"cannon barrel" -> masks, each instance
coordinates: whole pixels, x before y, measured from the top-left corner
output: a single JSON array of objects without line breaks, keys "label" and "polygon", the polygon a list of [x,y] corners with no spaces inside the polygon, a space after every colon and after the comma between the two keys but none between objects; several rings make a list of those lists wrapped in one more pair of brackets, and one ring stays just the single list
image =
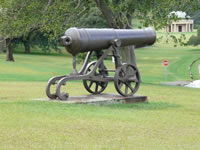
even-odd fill
[{"label": "cannon barrel", "polygon": [[136,48],[143,47],[154,44],[156,40],[156,33],[154,29],[153,28],[137,29],[109,29],[83,28],[77,29],[79,28],[68,28],[70,29],[66,30],[65,34],[61,39],[62,44],[66,47],[67,51],[73,55],[75,55],[78,53],[92,51],[101,50],[106,49],[110,47],[113,40],[117,39],[121,41],[121,47],[129,46],[134,45]]}]

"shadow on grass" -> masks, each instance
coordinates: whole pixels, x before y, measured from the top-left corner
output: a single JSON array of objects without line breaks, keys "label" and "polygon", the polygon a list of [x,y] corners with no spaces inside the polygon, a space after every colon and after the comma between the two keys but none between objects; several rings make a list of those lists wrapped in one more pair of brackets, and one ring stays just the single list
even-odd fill
[{"label": "shadow on grass", "polygon": [[143,110],[157,110],[170,109],[179,108],[182,106],[180,105],[171,103],[161,102],[148,102],[144,103],[140,103],[126,104],[118,104],[106,105],[106,106],[104,105],[102,106],[114,109],[128,109]]}]

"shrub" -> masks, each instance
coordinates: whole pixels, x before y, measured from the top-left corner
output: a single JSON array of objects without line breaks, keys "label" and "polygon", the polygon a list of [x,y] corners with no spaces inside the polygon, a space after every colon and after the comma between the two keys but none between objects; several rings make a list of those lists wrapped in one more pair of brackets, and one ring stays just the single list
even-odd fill
[{"label": "shrub", "polygon": [[187,45],[194,45],[195,46],[200,44],[200,37],[199,37],[192,35],[189,40],[188,39]]}]

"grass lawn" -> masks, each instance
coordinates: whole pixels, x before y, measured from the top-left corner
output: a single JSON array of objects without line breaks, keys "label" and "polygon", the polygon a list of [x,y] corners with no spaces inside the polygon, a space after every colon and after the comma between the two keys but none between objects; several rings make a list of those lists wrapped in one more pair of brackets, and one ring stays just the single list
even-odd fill
[{"label": "grass lawn", "polygon": [[[39,149],[81,149],[86,150],[91,149],[99,150],[97,149],[114,150],[118,149],[155,150],[174,150],[199,150],[200,146],[200,96],[199,89],[193,89],[181,87],[174,87],[160,84],[166,81],[163,69],[162,62],[165,58],[169,61],[167,81],[186,80],[190,80],[187,70],[189,65],[199,54],[200,48],[196,47],[174,47],[161,41],[152,47],[140,49],[136,51],[138,65],[142,78],[142,84],[137,94],[142,95],[147,95],[149,98],[149,103],[131,104],[118,104],[105,106],[66,104],[54,102],[47,102],[33,101],[34,98],[46,97],[45,92],[45,87],[49,78],[56,74],[57,75],[70,74],[72,66],[72,59],[68,54],[60,55],[43,55],[39,54],[29,55],[19,53],[15,54],[16,63],[5,62],[5,54],[0,54],[0,149],[16,149],[14,150]],[[88,94],[80,82],[72,82],[67,84],[69,95],[79,95]],[[116,93],[114,86],[111,82],[105,92]],[[113,65],[107,61],[106,63],[109,68]]]}]

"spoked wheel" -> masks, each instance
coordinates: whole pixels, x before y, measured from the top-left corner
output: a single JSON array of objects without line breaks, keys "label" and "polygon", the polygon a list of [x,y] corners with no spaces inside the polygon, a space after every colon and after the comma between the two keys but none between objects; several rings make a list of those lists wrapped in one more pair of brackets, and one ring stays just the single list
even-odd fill
[{"label": "spoked wheel", "polygon": [[[103,92],[106,88],[108,84],[108,82],[97,81],[91,80],[83,80],[83,84],[86,90],[90,93],[95,94],[99,94]],[[106,67],[102,68],[104,69],[97,68],[97,69],[94,75],[102,78],[108,76],[108,72],[104,70],[106,70]],[[95,61],[93,62],[91,62],[86,69],[84,74],[87,74],[92,71],[96,63]]]},{"label": "spoked wheel", "polygon": [[55,93],[56,89],[56,85],[58,81],[64,77],[66,76],[56,76],[58,77],[54,77],[49,80],[47,85],[46,88],[46,95],[51,99],[56,99],[57,97],[57,95]]},{"label": "spoked wheel", "polygon": [[137,68],[131,64],[123,64],[122,66],[117,69],[115,75],[114,80],[114,84],[117,91],[120,95],[125,96],[125,97],[134,95],[139,88],[140,84],[140,77],[139,72]]}]

